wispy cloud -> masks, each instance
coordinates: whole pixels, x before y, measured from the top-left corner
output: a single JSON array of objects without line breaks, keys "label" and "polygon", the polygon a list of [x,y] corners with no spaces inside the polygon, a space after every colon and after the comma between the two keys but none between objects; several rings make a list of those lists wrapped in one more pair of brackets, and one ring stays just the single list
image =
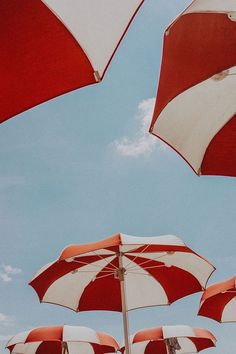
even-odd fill
[{"label": "wispy cloud", "polygon": [[116,140],[111,144],[114,151],[120,155],[130,157],[138,157],[144,155],[150,155],[157,146],[160,149],[165,149],[164,144],[154,137],[148,132],[153,112],[155,102],[155,98],[150,98],[140,102],[138,106],[138,112],[135,118],[134,131],[136,131],[133,137],[129,137],[125,136],[121,138]]},{"label": "wispy cloud", "polygon": [[[14,267],[10,265],[8,265],[2,264],[0,267],[0,279],[4,282],[8,282],[12,281],[14,275],[17,275],[21,273],[22,271],[21,269]],[[0,319],[1,321],[1,316]]]},{"label": "wispy cloud", "polygon": [[2,313],[0,313],[0,325],[1,327],[4,326],[6,327],[11,326],[14,324],[14,318],[11,316],[6,315]]}]

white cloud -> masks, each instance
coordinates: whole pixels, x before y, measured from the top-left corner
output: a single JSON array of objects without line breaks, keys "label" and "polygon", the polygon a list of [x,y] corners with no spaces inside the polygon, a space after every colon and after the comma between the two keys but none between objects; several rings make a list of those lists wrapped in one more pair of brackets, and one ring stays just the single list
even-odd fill
[{"label": "white cloud", "polygon": [[21,269],[10,266],[12,265],[7,265],[3,264],[0,267],[0,279],[4,282],[8,282],[12,281],[14,275],[20,274],[22,271]]},{"label": "white cloud", "polygon": [[133,138],[125,136],[113,142],[112,146],[115,152],[123,156],[132,157],[138,157],[142,155],[148,155],[153,152],[156,147],[159,147],[159,149],[166,149],[163,143],[149,133],[149,128],[151,121],[155,102],[155,98],[152,98],[141,101],[138,106],[138,112],[136,117],[136,121],[138,125],[137,131]]},{"label": "white cloud", "polygon": [[1,328],[3,326],[12,326],[14,323],[14,318],[11,316],[6,315],[2,313],[0,313],[0,324]]}]

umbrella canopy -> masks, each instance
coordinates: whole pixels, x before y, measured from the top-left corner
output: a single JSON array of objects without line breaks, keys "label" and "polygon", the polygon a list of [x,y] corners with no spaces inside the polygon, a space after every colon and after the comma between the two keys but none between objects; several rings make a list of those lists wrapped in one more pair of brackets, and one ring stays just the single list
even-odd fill
[{"label": "umbrella canopy", "polygon": [[163,55],[158,93],[150,132],[163,140],[176,150],[189,164],[197,174],[236,176],[236,93],[235,89],[236,83],[236,2],[232,0],[195,0],[167,29],[164,36],[164,42]]},{"label": "umbrella canopy", "polygon": [[42,268],[30,283],[37,293],[41,302],[59,304],[77,311],[100,310],[119,311],[123,313],[124,329],[127,349],[128,347],[128,328],[127,311],[136,308],[159,305],[167,305],[183,297],[203,290],[214,268],[212,265],[185,245],[182,240],[174,236],[146,237],[135,237],[122,234],[118,234],[101,241],[83,245],[74,245],[67,247],[56,261]]},{"label": "umbrella canopy", "polygon": [[[163,354],[173,354],[177,353],[179,354],[196,353],[205,349],[215,346],[216,340],[212,333],[205,329],[197,328],[193,328],[189,326],[182,326],[165,326],[143,330],[138,332],[131,337],[131,350],[132,354],[150,354],[154,353]],[[125,354],[125,348],[119,349]]]},{"label": "umbrella canopy", "polygon": [[57,96],[75,89],[101,81],[110,62],[118,46],[134,17],[145,0],[101,0],[97,1],[89,0],[70,0],[68,5],[68,0],[1,0],[0,5],[1,21],[0,25],[1,79],[0,102],[0,122],[43,102]]},{"label": "umbrella canopy", "polygon": [[203,294],[201,299],[200,308],[198,314],[202,316],[211,318],[219,322],[236,322],[236,276],[226,281],[218,283],[208,287]]},{"label": "umbrella canopy", "polygon": [[37,293],[41,302],[55,303],[78,311],[99,310],[122,311],[121,286],[121,281],[125,282],[126,310],[149,306],[160,305],[167,305],[183,297],[203,290],[214,268],[211,264],[185,245],[182,240],[174,236],[144,237],[135,237],[122,234],[118,234],[98,242],[81,245],[73,245],[66,248],[64,250],[56,261],[42,268],[35,276],[30,283]]},{"label": "umbrella canopy", "polygon": [[99,354],[116,352],[118,345],[113,337],[103,332],[97,332],[92,329],[85,327],[69,326],[48,327],[43,327],[20,333],[10,339],[6,346],[9,350],[11,354],[66,354],[75,354],[79,353],[84,354]]}]

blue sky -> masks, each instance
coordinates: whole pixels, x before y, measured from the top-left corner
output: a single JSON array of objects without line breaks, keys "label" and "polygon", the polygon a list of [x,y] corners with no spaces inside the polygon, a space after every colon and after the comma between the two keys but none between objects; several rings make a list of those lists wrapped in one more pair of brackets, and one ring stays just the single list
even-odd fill
[{"label": "blue sky", "polygon": [[[0,350],[4,347],[5,339],[10,335],[38,326],[63,324],[84,325],[108,332],[122,341],[122,320],[120,314],[105,312],[93,312],[77,314],[61,307],[39,303],[35,293],[27,284],[37,270],[43,265],[55,259],[65,246],[72,243],[83,243],[97,240],[118,232],[134,235],[147,236],[167,234],[177,234],[191,247],[211,261],[217,268],[209,283],[229,278],[235,274],[236,247],[235,242],[236,218],[235,204],[236,182],[235,178],[209,177],[197,177],[178,155],[154,138],[145,133],[157,87],[161,56],[163,30],[168,24],[191,1],[177,0],[150,0],[145,3],[117,52],[102,83],[76,91],[43,104],[0,125],[0,210],[1,226],[0,249]],[[220,325],[210,320],[196,316],[200,294],[180,300],[172,306],[138,310],[130,312],[130,332],[164,324],[185,324],[209,328],[218,338],[218,347],[207,352],[216,354],[231,353],[234,347],[235,324]]]}]

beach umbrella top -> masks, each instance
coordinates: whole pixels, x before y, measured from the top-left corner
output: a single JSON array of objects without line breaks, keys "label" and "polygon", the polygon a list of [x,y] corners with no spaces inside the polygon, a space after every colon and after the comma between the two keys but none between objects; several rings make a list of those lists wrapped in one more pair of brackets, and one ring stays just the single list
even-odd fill
[{"label": "beach umbrella top", "polygon": [[159,305],[167,305],[183,297],[203,290],[214,268],[211,264],[185,245],[183,241],[175,236],[143,237],[135,237],[122,234],[117,234],[104,240],[88,244],[72,245],[64,249],[58,259],[42,268],[29,283],[37,293],[41,302],[45,302],[59,304],[77,311],[100,310],[123,311],[122,292],[122,286],[124,282],[125,304],[126,311],[137,308]]},{"label": "beach umbrella top", "polygon": [[6,346],[12,354],[66,354],[74,354],[78,353],[85,354],[99,354],[116,352],[118,345],[115,339],[111,336],[105,333],[95,331],[87,327],[75,326],[69,326],[65,325],[65,326],[39,327],[16,335],[10,339]]},{"label": "beach umbrella top", "polygon": [[0,123],[11,117],[47,100],[78,88],[101,81],[112,58],[118,46],[137,12],[145,0],[101,0],[97,1],[89,0],[10,0],[2,0],[0,3],[1,21],[0,25],[1,77],[0,102]]},{"label": "beach umbrella top", "polygon": [[[194,328],[189,326],[183,325],[177,325],[173,326],[165,326],[147,329],[139,331],[137,333],[130,337],[131,349],[131,354],[150,354],[154,353],[163,354],[173,354],[177,353],[180,354],[195,353],[208,348],[214,347],[216,343],[216,339],[213,334],[209,331],[205,329],[199,328]],[[125,353],[125,349],[121,348],[121,352]]]},{"label": "beach umbrella top", "polygon": [[236,81],[236,2],[232,0],[196,0],[165,30],[163,54],[159,85],[154,113],[150,129],[151,133],[162,139],[179,153],[189,164],[197,174],[236,176],[236,93],[235,89]]},{"label": "beach umbrella top", "polygon": [[198,314],[202,316],[211,318],[219,322],[236,322],[236,276],[225,281],[209,286],[204,292],[201,299],[200,308]]}]

